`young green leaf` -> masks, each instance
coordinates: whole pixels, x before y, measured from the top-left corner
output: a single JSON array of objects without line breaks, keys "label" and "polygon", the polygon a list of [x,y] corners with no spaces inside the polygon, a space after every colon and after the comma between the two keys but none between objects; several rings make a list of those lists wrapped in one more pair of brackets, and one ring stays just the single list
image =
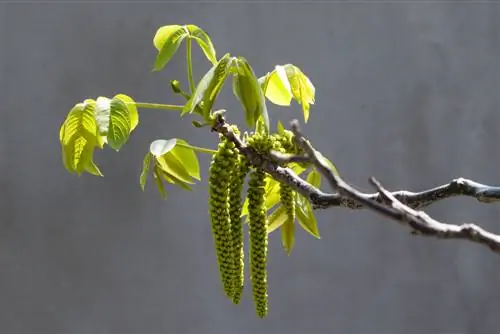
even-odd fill
[{"label": "young green leaf", "polygon": [[307,182],[317,188],[320,188],[321,182],[321,175],[315,168],[308,174],[307,178]]},{"label": "young green leaf", "polygon": [[292,93],[289,80],[288,79],[287,74],[283,66],[276,66],[274,71],[269,74],[266,79],[267,81],[265,85],[265,96],[273,103],[277,105],[284,106],[289,106],[291,102],[292,97]]},{"label": "young green leaf", "polygon": [[192,190],[187,184],[194,184],[193,179],[200,179],[199,163],[193,149],[185,146],[179,146],[176,144],[188,145],[187,142],[181,139],[174,138],[167,140],[157,140],[150,144],[150,155],[154,158],[155,172],[165,180],[170,183],[175,184],[187,190]]},{"label": "young green leaf", "polygon": [[289,106],[293,97],[302,106],[305,122],[307,122],[309,118],[310,105],[315,103],[315,88],[307,76],[296,66],[292,64],[286,64],[284,65],[277,65],[274,70],[259,79],[265,97],[275,104],[283,106]]},{"label": "young green leaf", "polygon": [[307,168],[302,166],[297,163],[290,163],[288,166],[296,175],[300,176]]},{"label": "young green leaf", "polygon": [[[101,96],[97,98],[94,114],[99,130],[98,143],[98,147],[103,148],[105,143],[107,143],[113,148],[116,148],[111,145],[118,145],[118,148],[126,142],[130,134],[135,128],[138,125],[139,119],[137,108],[134,104],[133,99],[126,95],[122,94],[117,94],[111,99]],[[107,136],[109,135],[110,123],[114,132],[110,135],[114,137],[108,140]],[[113,112],[113,118],[111,121],[111,112]],[[129,129],[127,134],[127,128]]]},{"label": "young green leaf", "polygon": [[98,129],[94,114],[96,104],[94,100],[87,99],[83,103],[79,103],[72,108],[60,129],[60,139],[62,147],[63,161],[66,168],[69,172],[76,172],[79,176],[93,160],[93,155],[94,149],[97,143]]},{"label": "young green leaf", "polygon": [[319,239],[320,237],[319,231],[317,226],[317,222],[314,213],[310,204],[302,195],[297,194],[296,199],[296,213],[297,219],[302,228],[315,237]]},{"label": "young green leaf", "polygon": [[180,45],[184,39],[188,34],[187,30],[184,26],[176,25],[167,25],[169,26],[164,26],[158,29],[153,39],[153,43],[156,49],[159,51],[155,61],[153,71],[159,71],[167,64],[178,49]]},{"label": "young green leaf", "polygon": [[277,208],[269,215],[268,220],[268,230],[267,228],[268,233],[270,233],[279,228],[283,225],[288,218],[285,207],[281,206]]},{"label": "young green leaf", "polygon": [[190,38],[196,41],[202,50],[209,61],[213,64],[217,64],[216,51],[207,33],[196,25],[190,25],[192,24],[186,26],[190,34]]},{"label": "young green leaf", "polygon": [[124,94],[118,94],[113,97],[113,99],[118,99],[124,102],[126,105],[129,112],[130,122],[130,131],[133,131],[137,126],[139,122],[139,116],[137,108],[134,103],[136,102],[131,98],[131,97]]},{"label": "young green leaf", "polygon": [[176,138],[172,138],[174,139],[162,140],[156,140],[150,144],[150,152],[156,157],[160,157],[172,150],[176,145]]},{"label": "young green leaf", "polygon": [[109,146],[117,151],[126,143],[129,137],[131,130],[131,122],[129,112],[129,110],[126,105],[122,100],[118,99],[112,99],[110,102],[109,127],[107,137],[107,141]]},{"label": "young green leaf", "polygon": [[100,96],[96,100],[96,106],[94,111],[94,115],[96,120],[99,131],[100,136],[106,137],[108,133],[109,126],[110,110],[110,105],[111,99],[106,97]]},{"label": "young green leaf", "polygon": [[222,87],[229,72],[229,68],[231,61],[230,53],[226,53],[203,77],[198,84],[191,98],[187,101],[181,114],[181,116],[187,113],[191,113],[198,107],[200,107],[202,111],[202,115],[206,120],[215,100]]},{"label": "young green leaf", "polygon": [[179,161],[177,157],[170,152],[160,157],[156,157],[156,161],[162,170],[163,171],[171,175],[177,179],[185,183],[194,184],[194,183],[185,166]]},{"label": "young green leaf", "polygon": [[281,121],[279,120],[278,119],[277,126],[277,130],[278,134],[283,134],[285,133],[285,129]]},{"label": "young green leaf", "polygon": [[257,79],[259,85],[264,93],[266,92],[267,88],[267,87],[269,80],[268,81],[270,74],[271,76],[271,72],[268,72],[267,74]]},{"label": "young green leaf", "polygon": [[264,95],[253,70],[245,58],[241,57],[236,57],[233,62],[233,80],[232,84],[233,92],[242,105],[245,112],[245,119],[248,126],[254,128],[259,117],[262,117],[267,132],[269,132],[269,118]]},{"label": "young green leaf", "polygon": [[339,176],[338,170],[337,170],[335,166],[329,159],[324,156],[318,151],[316,151],[316,153],[321,160],[330,167],[330,168],[335,175]]},{"label": "young green leaf", "polygon": [[140,176],[140,185],[143,191],[144,191],[148,176],[150,168],[152,157],[153,157],[151,153],[149,151],[145,156],[143,160],[142,170]]},{"label": "young green leaf", "polygon": [[167,197],[167,193],[164,187],[163,182],[161,176],[161,169],[159,169],[155,164],[153,175],[155,181],[157,185],[157,187],[160,193],[161,197],[165,199]]},{"label": "young green leaf", "polygon": [[294,244],[294,238],[295,226],[294,222],[291,218],[287,216],[282,226],[281,227],[281,236],[282,244],[284,248],[288,255],[290,255],[292,251]]},{"label": "young green leaf", "polygon": [[190,186],[185,182],[176,177],[175,175],[171,174],[164,170],[161,170],[161,175],[166,181],[170,183],[178,186],[184,189],[189,191],[192,190]]},{"label": "young green leaf", "polygon": [[307,76],[297,67],[291,64],[287,64],[283,66],[289,81],[292,93],[294,98],[298,103],[302,105],[305,123],[308,121],[309,115],[310,105],[315,103],[315,88]]},{"label": "young green leaf", "polygon": [[[198,159],[196,154],[193,148],[186,147],[186,146],[177,145],[169,152],[172,154],[181,162],[190,176],[200,181],[200,168]],[[176,139],[177,144],[189,145],[187,142],[181,139]]]},{"label": "young green leaf", "polygon": [[103,175],[102,173],[96,164],[92,161],[90,161],[90,163],[85,167],[85,171],[86,171],[91,174],[96,176],[100,176],[103,177]]}]

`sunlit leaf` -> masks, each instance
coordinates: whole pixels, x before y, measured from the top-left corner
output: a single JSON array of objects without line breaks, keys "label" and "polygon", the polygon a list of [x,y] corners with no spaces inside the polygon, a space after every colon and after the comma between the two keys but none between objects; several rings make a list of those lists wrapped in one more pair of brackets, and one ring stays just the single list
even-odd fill
[{"label": "sunlit leaf", "polygon": [[[103,148],[104,144],[107,143],[113,148],[120,147],[128,140],[129,135],[138,124],[139,120],[138,112],[136,107],[133,103],[133,99],[126,95],[122,94],[117,94],[111,99],[101,96],[97,98],[94,114],[99,130],[98,142],[97,143],[98,147]],[[113,132],[110,134],[109,133],[110,125]],[[111,119],[111,114],[113,114],[113,119]],[[109,134],[111,137],[107,138]]]},{"label": "sunlit leaf", "polygon": [[315,169],[314,169],[308,174],[307,178],[307,182],[317,188],[320,188],[321,182],[321,176],[319,172]]},{"label": "sunlit leaf", "polygon": [[169,153],[160,157],[156,157],[156,160],[163,171],[173,176],[181,181],[185,183],[194,184],[194,183],[186,168],[179,160],[175,155]]},{"label": "sunlit leaf", "polygon": [[248,126],[253,128],[259,118],[261,116],[268,133],[269,131],[269,118],[263,92],[260,86],[253,70],[245,58],[241,57],[237,57],[233,62],[233,77],[232,86],[234,95],[236,96],[242,105],[245,112],[245,119]]},{"label": "sunlit leaf", "polygon": [[90,161],[90,163],[85,167],[85,171],[86,171],[91,174],[96,176],[100,176],[103,177],[103,175],[102,173],[96,164],[92,161]]},{"label": "sunlit leaf", "polygon": [[153,71],[159,71],[167,64],[178,49],[184,38],[188,35],[188,31],[185,27],[178,25],[167,25],[169,26],[164,26],[158,29],[153,39],[153,43],[156,49],[159,51],[156,58],[154,66]]},{"label": "sunlit leaf", "polygon": [[291,90],[294,98],[298,103],[302,105],[304,116],[305,123],[307,122],[309,117],[309,113],[310,105],[315,103],[315,88],[307,76],[297,67],[292,64],[287,64],[283,66],[290,84]]},{"label": "sunlit leaf", "polygon": [[290,85],[285,68],[278,65],[273,72],[271,72],[267,78],[267,83],[265,87],[265,96],[273,103],[277,105],[284,106],[289,106],[291,102],[292,98],[292,93]]},{"label": "sunlit leaf", "polygon": [[175,176],[176,175],[171,174],[164,170],[160,167],[162,176],[166,181],[170,183],[178,186],[184,189],[185,190],[192,190],[192,189],[187,183],[180,179]]},{"label": "sunlit leaf", "polygon": [[76,172],[79,176],[93,160],[93,153],[97,142],[98,130],[97,124],[94,115],[96,104],[94,100],[87,99],[82,103],[76,104],[71,110],[61,127],[59,135],[62,148],[63,161],[66,168],[69,172]]},{"label": "sunlit leaf", "polygon": [[292,251],[294,245],[295,237],[294,239],[295,225],[293,219],[287,216],[286,220],[285,221],[281,227],[281,236],[282,244],[284,248],[288,255],[290,255]]},{"label": "sunlit leaf", "polygon": [[305,122],[307,122],[309,118],[310,105],[314,104],[315,100],[315,88],[307,76],[296,66],[292,64],[287,64],[283,65],[277,65],[273,71],[258,79],[266,98],[270,100],[272,103],[283,106],[289,106],[292,98],[296,100],[302,106]]},{"label": "sunlit leaf", "polygon": [[195,179],[200,180],[200,167],[198,159],[195,151],[191,148],[181,145],[188,145],[188,143],[181,139],[177,139],[177,145],[169,152],[172,154],[180,161],[185,168],[188,174]]},{"label": "sunlit leaf", "polygon": [[129,137],[131,130],[131,123],[130,119],[129,110],[123,101],[119,99],[113,99],[110,101],[109,130],[108,128],[107,141],[109,146],[117,151],[126,143]]},{"label": "sunlit leaf", "polygon": [[159,169],[155,164],[153,175],[153,177],[157,185],[157,187],[159,191],[162,198],[166,198],[167,197],[167,193],[164,187],[163,182],[161,175],[161,169]]},{"label": "sunlit leaf", "polygon": [[107,138],[106,136],[98,135],[97,138],[97,146],[101,149],[103,149],[105,144],[107,143]]},{"label": "sunlit leaf", "polygon": [[333,163],[327,158],[318,151],[316,151],[317,156],[327,165],[328,165],[334,174],[338,176],[339,175],[338,171]]},{"label": "sunlit leaf", "polygon": [[277,208],[269,215],[268,220],[268,230],[267,228],[268,233],[270,233],[277,229],[281,227],[287,219],[288,218],[285,207],[281,206]]},{"label": "sunlit leaf", "polygon": [[94,111],[94,115],[97,123],[100,135],[105,137],[107,135],[109,127],[110,107],[111,99],[101,96],[96,99],[96,106]]},{"label": "sunlit leaf", "polygon": [[307,168],[297,163],[290,163],[288,167],[297,175],[300,176]]},{"label": "sunlit leaf", "polygon": [[144,158],[143,161],[142,170],[140,176],[140,185],[143,191],[144,191],[147,180],[149,173],[152,157],[153,157],[151,153],[149,151]]},{"label": "sunlit leaf", "polygon": [[269,77],[271,74],[271,72],[268,72],[267,74],[257,79],[259,85],[264,93],[265,93],[267,89],[267,85],[269,81]]},{"label": "sunlit leaf", "polygon": [[[212,107],[217,96],[222,88],[229,71],[229,67],[231,58],[229,53],[226,53],[203,77],[199,82],[192,96],[185,105],[181,115],[188,113],[192,113],[197,107],[201,107],[203,115],[206,118]],[[203,106],[200,105],[203,101]]]},{"label": "sunlit leaf", "polygon": [[319,230],[318,230],[316,218],[309,202],[301,195],[296,195],[296,213],[297,219],[302,228],[315,237],[319,239],[320,237]]},{"label": "sunlit leaf", "polygon": [[203,51],[208,60],[213,64],[217,63],[216,52],[211,40],[207,33],[203,30],[197,26],[193,25],[187,25],[187,28],[190,34],[190,37],[195,40]]},{"label": "sunlit leaf", "polygon": [[285,129],[281,121],[278,121],[277,124],[277,130],[278,134],[283,134],[285,133]]},{"label": "sunlit leaf", "polygon": [[172,150],[176,145],[176,138],[172,138],[174,139],[162,140],[164,139],[156,140],[150,144],[150,152],[156,157],[160,157]]},{"label": "sunlit leaf", "polygon": [[113,99],[118,99],[124,102],[126,105],[129,112],[130,122],[130,131],[133,131],[137,126],[139,122],[139,116],[137,108],[134,104],[135,102],[131,97],[124,94],[118,94],[113,97]]}]

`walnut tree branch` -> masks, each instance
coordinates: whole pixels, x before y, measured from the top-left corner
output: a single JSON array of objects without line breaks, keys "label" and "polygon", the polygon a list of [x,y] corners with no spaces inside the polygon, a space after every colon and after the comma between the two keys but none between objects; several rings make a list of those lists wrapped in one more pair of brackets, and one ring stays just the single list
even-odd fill
[{"label": "walnut tree branch", "polygon": [[370,181],[377,189],[381,198],[386,205],[375,200],[376,199],[367,198],[361,193],[349,185],[339,176],[334,173],[318,156],[316,152],[310,143],[302,134],[299,128],[298,122],[296,120],[292,122],[292,128],[297,142],[305,151],[320,173],[326,177],[332,187],[338,191],[341,196],[344,196],[358,203],[411,228],[413,233],[425,236],[432,236],[444,239],[465,239],[488,247],[495,252],[500,253],[500,236],[486,231],[474,224],[470,224],[454,225],[440,222],[432,218],[423,211],[417,211],[400,202],[393,194],[385,189],[373,176]]},{"label": "walnut tree branch", "polygon": [[[310,201],[316,209],[341,206],[353,209],[368,208],[411,228],[412,233],[446,239],[466,239],[487,246],[495,252],[500,253],[500,236],[489,232],[473,224],[456,225],[439,222],[433,219],[424,212],[415,210],[429,205],[439,200],[453,196],[464,195],[474,197],[479,201],[487,203],[500,201],[500,187],[489,186],[461,178],[456,179],[447,184],[417,193],[406,191],[389,192],[377,181],[372,177],[370,181],[379,192],[372,194],[362,193],[348,184],[339,176],[334,173],[318,156],[317,152],[303,135],[300,130],[296,120],[291,123],[297,144],[303,148],[305,155],[296,157],[274,153],[267,155],[262,155],[246,145],[232,130],[220,114],[211,130],[220,133],[233,142],[239,151],[246,156],[252,165],[265,171],[278,181],[287,184]],[[328,181],[330,185],[338,193],[332,194],[326,193],[316,188],[295,174],[291,169],[280,165],[290,161],[311,162]]]}]

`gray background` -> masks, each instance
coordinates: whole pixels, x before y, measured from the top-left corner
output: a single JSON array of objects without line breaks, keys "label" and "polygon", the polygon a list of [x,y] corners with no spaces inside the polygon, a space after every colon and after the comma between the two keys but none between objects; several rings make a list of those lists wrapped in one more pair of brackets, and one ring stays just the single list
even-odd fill
[{"label": "gray background", "polygon": [[[103,3],[1,3],[0,8],[0,111],[0,333],[155,333],[493,333],[500,323],[500,258],[482,247],[461,241],[443,241],[410,236],[407,230],[370,212],[335,209],[317,213],[322,237],[318,242],[300,229],[292,256],[288,258],[281,249],[279,234],[271,234],[269,269],[270,315],[264,320],[256,319],[248,284],[241,306],[233,306],[222,294],[213,248],[206,203],[208,156],[201,156],[204,180],[190,193],[171,187],[169,200],[161,200],[152,182],[143,194],[137,184],[143,157],[153,139],[179,137],[201,146],[215,146],[217,137],[207,131],[196,129],[173,113],[154,110],[141,110],[141,123],[126,146],[118,153],[108,149],[95,155],[105,177],[69,175],[63,168],[58,140],[59,126],[71,107],[85,98],[126,92],[138,101],[180,103],[169,91],[169,79],[185,79],[184,47],[163,72],[151,73],[155,52],[151,40],[157,28],[166,24],[195,23],[210,33],[219,55],[228,52],[246,57],[260,76],[277,64],[292,63],[302,68],[318,89],[310,122],[303,128],[319,149],[333,160],[346,179],[369,191],[368,177],[374,175],[392,189],[425,189],[461,176],[492,184],[500,184],[499,124],[500,54],[500,7],[492,2],[453,4],[449,2],[267,3]],[[448,222],[476,222],[495,232],[500,232],[499,207],[481,204],[469,198],[456,198],[430,207],[428,213]],[[228,109],[231,120],[241,121],[239,105],[227,85],[217,106]],[[289,109],[270,107],[271,117],[302,117],[297,104]],[[196,77],[202,75],[209,65],[195,47]]]}]

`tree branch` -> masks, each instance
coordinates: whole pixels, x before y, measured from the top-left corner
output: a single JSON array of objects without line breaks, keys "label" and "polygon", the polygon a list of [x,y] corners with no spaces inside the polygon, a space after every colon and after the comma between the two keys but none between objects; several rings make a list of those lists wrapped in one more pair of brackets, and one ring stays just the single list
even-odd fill
[{"label": "tree branch", "polygon": [[[443,239],[465,239],[488,247],[493,251],[500,254],[500,236],[489,232],[473,224],[454,225],[440,222],[432,218],[424,212],[415,210],[425,207],[440,200],[454,196],[468,196],[476,198],[480,202],[489,203],[500,201],[500,187],[489,186],[462,178],[455,179],[448,184],[416,193],[404,190],[389,192],[373,176],[369,181],[379,192],[371,194],[362,193],[345,182],[340,176],[335,174],[319,157],[317,152],[301,132],[297,120],[291,121],[292,128],[297,144],[304,150],[305,155],[297,156],[285,155],[274,152],[268,155],[263,156],[244,144],[225,121],[220,114],[212,130],[220,133],[230,140],[234,142],[238,150],[245,155],[252,165],[265,171],[278,181],[288,185],[305,197],[309,199],[315,209],[323,209],[336,206],[340,206],[353,209],[368,208],[401,224],[410,228],[413,234],[436,237]],[[337,193],[333,194],[325,193],[310,184],[295,174],[292,170],[281,165],[292,161],[297,162],[312,162],[316,168],[327,180],[329,184]]]}]

